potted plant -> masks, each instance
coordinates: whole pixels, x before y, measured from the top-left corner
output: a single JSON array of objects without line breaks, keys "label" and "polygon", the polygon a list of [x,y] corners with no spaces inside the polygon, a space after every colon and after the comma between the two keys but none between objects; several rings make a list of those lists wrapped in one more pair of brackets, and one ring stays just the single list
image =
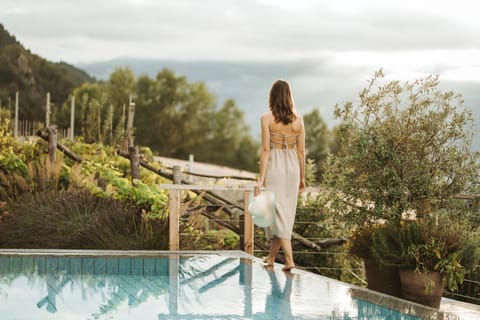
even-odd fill
[{"label": "potted plant", "polygon": [[443,212],[429,215],[418,219],[401,221],[400,223],[389,223],[385,228],[374,234],[371,249],[372,256],[382,265],[399,268],[403,295],[406,299],[433,307],[439,308],[444,286],[455,292],[463,281],[465,273],[477,266],[480,259],[480,238],[477,230],[473,230],[468,223],[452,214]]},{"label": "potted plant", "polygon": [[[465,193],[474,182],[479,180],[480,158],[478,152],[471,152],[472,138],[474,134],[474,124],[471,110],[464,108],[462,97],[457,93],[440,91],[438,76],[428,76],[412,82],[384,81],[383,70],[378,70],[361,93],[357,102],[348,102],[335,106],[335,117],[342,121],[337,131],[340,148],[337,154],[328,156],[324,173],[325,196],[330,200],[328,208],[335,217],[349,230],[354,230],[353,236],[350,240],[350,247],[354,248],[362,236],[361,243],[368,244],[372,240],[368,231],[373,226],[386,223],[396,225],[408,216],[418,217],[427,216],[442,207],[460,193]],[[359,252],[370,253],[363,249],[350,252],[357,257],[366,258]]]},{"label": "potted plant", "polygon": [[365,271],[365,275],[367,280],[367,288],[373,290],[401,298],[402,294],[399,275],[396,267],[381,265],[374,259],[371,249],[373,244],[373,240],[376,234],[383,231],[386,226],[387,225],[378,223],[379,224],[370,224],[354,229],[350,234],[349,240],[346,244],[347,253],[351,256],[362,259]]}]

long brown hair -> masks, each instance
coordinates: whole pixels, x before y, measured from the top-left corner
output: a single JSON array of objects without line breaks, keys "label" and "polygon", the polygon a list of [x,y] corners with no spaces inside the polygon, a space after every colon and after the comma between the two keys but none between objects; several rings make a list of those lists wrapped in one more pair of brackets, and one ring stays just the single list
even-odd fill
[{"label": "long brown hair", "polygon": [[280,122],[286,125],[292,122],[297,118],[294,112],[294,103],[289,84],[283,80],[276,80],[272,86],[269,97],[269,107],[273,115],[276,123]]}]

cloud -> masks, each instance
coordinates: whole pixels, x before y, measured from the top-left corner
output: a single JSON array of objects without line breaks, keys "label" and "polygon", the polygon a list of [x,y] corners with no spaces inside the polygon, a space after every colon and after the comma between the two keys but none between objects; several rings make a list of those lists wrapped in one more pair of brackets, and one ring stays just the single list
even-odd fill
[{"label": "cloud", "polygon": [[[377,68],[361,66],[354,66],[337,64],[331,57],[326,56],[319,60],[258,62],[246,61],[190,61],[127,59],[118,59],[102,63],[86,64],[78,65],[90,73],[105,80],[115,68],[121,66],[130,66],[137,75],[146,74],[153,78],[162,68],[170,68],[180,75],[185,75],[190,82],[204,81],[208,87],[218,98],[217,104],[222,105],[226,99],[233,98],[245,114],[245,120],[250,126],[254,136],[258,136],[260,131],[258,121],[261,114],[267,110],[268,91],[275,80],[281,78],[288,80],[292,88],[297,109],[302,115],[316,108],[320,111],[322,117],[330,127],[337,123],[333,117],[333,110],[336,103],[342,104],[347,101],[358,101],[358,93],[366,86],[369,79]],[[465,100],[465,106],[472,110],[476,121],[476,127],[480,130],[480,98],[477,93],[480,88],[480,82],[462,81],[454,81],[440,77],[441,89],[447,91],[452,90],[462,94]],[[388,69],[385,70],[387,79],[414,80],[418,75],[413,75],[400,79]],[[474,148],[480,151],[480,132],[476,136]]]},{"label": "cloud", "polygon": [[[479,92],[480,74],[480,24],[476,2],[468,0],[407,0],[401,1],[357,0],[207,0],[203,1],[189,0],[95,0],[73,1],[49,0],[2,0],[0,7],[0,20],[11,33],[33,52],[53,61],[64,61],[76,64],[129,57],[139,59],[162,62],[150,66],[146,72],[157,72],[163,64],[193,80],[204,80],[218,94],[220,102],[229,97],[234,98],[246,112],[246,116],[253,127],[257,127],[256,116],[265,109],[267,91],[275,78],[286,78],[291,82],[298,108],[304,112],[319,107],[323,117],[330,123],[335,103],[353,99],[375,69],[383,67],[390,78],[406,80],[427,74],[438,74],[461,93],[465,93],[465,101],[477,110],[480,104],[475,92]],[[480,117],[476,110],[477,123]]]},{"label": "cloud", "polygon": [[0,5],[0,18],[15,35],[35,52],[54,60],[65,60],[65,56],[72,62],[88,61],[92,58],[89,52],[93,48],[107,57],[129,56],[145,58],[223,60],[275,60],[311,58],[329,52],[361,51],[390,52],[397,51],[480,48],[480,24],[471,11],[476,11],[475,5],[465,1],[458,1],[453,4],[445,1],[398,2],[376,1],[281,1],[261,0],[151,1],[144,0],[100,1],[87,0],[80,2],[49,0],[43,1],[7,0]]}]

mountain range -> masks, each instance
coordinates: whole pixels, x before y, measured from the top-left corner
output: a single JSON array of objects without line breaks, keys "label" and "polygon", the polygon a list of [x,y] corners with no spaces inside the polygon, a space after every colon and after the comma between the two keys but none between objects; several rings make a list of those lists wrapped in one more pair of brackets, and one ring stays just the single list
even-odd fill
[{"label": "mountain range", "polygon": [[15,92],[19,92],[19,120],[43,121],[45,117],[46,93],[49,92],[51,97],[51,103],[60,105],[65,101],[74,88],[85,82],[91,82],[96,80],[88,74],[88,73],[74,66],[64,62],[53,63],[31,52],[20,43],[0,23],[0,99],[2,107],[8,107],[13,110],[15,98]]}]

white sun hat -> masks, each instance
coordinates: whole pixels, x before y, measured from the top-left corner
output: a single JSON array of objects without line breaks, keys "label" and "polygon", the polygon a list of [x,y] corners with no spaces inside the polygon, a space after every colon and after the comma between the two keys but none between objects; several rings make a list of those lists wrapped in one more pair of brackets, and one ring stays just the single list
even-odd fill
[{"label": "white sun hat", "polygon": [[248,212],[252,215],[253,221],[257,226],[262,227],[266,227],[270,226],[273,222],[275,218],[275,199],[274,192],[270,190],[262,190],[258,196],[251,198],[248,208]]}]

